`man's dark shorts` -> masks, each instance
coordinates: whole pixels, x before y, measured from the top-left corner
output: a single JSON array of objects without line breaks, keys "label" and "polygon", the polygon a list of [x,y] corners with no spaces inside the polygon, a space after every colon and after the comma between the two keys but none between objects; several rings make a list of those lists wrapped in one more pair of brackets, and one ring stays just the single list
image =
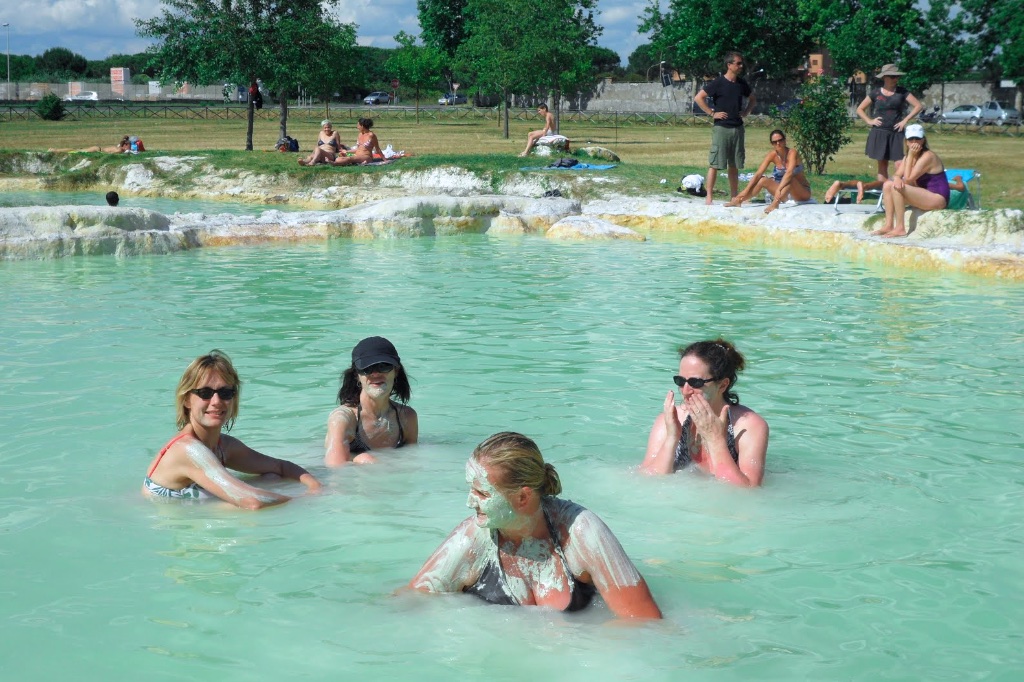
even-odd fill
[{"label": "man's dark shorts", "polygon": [[745,130],[743,126],[732,128],[721,126],[712,126],[712,142],[709,157],[709,168],[714,168],[720,170],[725,170],[730,167],[743,168],[745,164]]}]

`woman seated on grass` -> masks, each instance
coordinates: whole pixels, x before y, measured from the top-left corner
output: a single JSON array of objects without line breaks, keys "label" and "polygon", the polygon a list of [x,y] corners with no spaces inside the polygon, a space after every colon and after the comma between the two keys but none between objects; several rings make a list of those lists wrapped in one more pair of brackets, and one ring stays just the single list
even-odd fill
[{"label": "woman seated on grass", "polygon": [[351,148],[351,156],[340,155],[332,164],[341,166],[366,164],[375,161],[375,156],[383,160],[383,152],[380,147],[377,137],[371,130],[373,126],[373,120],[369,118],[360,118],[357,122],[358,137],[355,146]]},{"label": "woman seated on grass", "polygon": [[308,157],[298,159],[299,165],[308,166],[320,164],[333,163],[341,150],[346,152],[349,148],[341,143],[339,133],[333,129],[332,121],[324,119],[321,124],[321,130],[318,136],[317,145]]},{"label": "woman seated on grass", "polygon": [[[786,145],[786,137],[782,130],[776,129],[771,132],[769,137],[772,148],[767,154],[745,189],[724,205],[737,207],[765,189],[773,195],[773,200],[765,209],[766,215],[777,208],[782,201],[789,197],[798,202],[811,200],[810,184],[804,173],[804,168],[797,150]],[[764,174],[771,163],[775,167],[771,177],[765,177]]]}]

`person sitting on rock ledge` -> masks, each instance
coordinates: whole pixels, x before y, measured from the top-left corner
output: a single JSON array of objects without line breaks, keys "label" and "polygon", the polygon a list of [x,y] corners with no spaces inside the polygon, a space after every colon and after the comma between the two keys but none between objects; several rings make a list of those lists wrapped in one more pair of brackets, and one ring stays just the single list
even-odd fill
[{"label": "person sitting on rock ledge", "polygon": [[550,135],[556,134],[556,128],[554,116],[550,111],[546,104],[540,104],[538,107],[538,113],[544,117],[544,129],[530,132],[527,137],[527,144],[525,150],[518,157],[526,157],[536,145],[541,138]]},{"label": "person sitting on rock ledge", "polygon": [[908,206],[924,211],[940,210],[947,207],[950,197],[950,187],[941,158],[929,149],[923,125],[913,124],[906,127],[904,145],[904,163],[883,186],[883,204],[885,208],[885,221],[883,227],[873,232],[873,235],[889,238],[906,236],[905,211]]},{"label": "person sitting on rock ledge", "polygon": [[47,152],[63,152],[94,153],[98,152],[111,153],[125,153],[131,149],[130,136],[125,135],[117,145],[107,146],[91,146],[86,148],[78,149],[62,148],[64,149],[48,148]]},{"label": "person sitting on rock ledge", "polygon": [[[778,207],[783,200],[790,198],[798,202],[804,202],[811,199],[810,184],[804,173],[804,166],[796,148],[788,148],[785,135],[782,130],[776,129],[771,131],[769,139],[773,148],[767,154],[745,189],[724,205],[728,207],[738,207],[755,195],[765,190],[773,195],[772,201],[764,210],[765,214],[770,213]],[[770,164],[774,164],[774,171],[770,177],[763,176]]]}]

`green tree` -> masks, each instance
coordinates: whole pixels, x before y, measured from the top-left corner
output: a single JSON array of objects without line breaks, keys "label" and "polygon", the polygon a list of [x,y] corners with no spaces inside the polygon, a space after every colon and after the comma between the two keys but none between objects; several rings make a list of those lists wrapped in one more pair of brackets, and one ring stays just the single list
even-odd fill
[{"label": "green tree", "polygon": [[394,50],[386,63],[388,70],[397,77],[405,86],[414,88],[416,103],[416,122],[419,123],[419,97],[422,88],[435,87],[441,78],[442,54],[430,46],[416,45],[417,38],[402,31],[394,37],[398,47]]},{"label": "green tree", "polygon": [[[281,135],[287,132],[287,95],[293,88],[323,85],[324,62],[335,67],[344,67],[344,61],[337,63],[339,46],[350,38],[352,43],[344,46],[354,51],[355,26],[340,24],[326,13],[337,0],[291,0],[287,3],[278,3],[271,0],[161,0],[164,7],[160,15],[150,20],[136,20],[138,35],[159,40],[149,53],[157,66],[162,80],[203,84],[228,81],[248,84],[261,77],[278,93],[281,104]],[[245,149],[251,151],[254,113],[251,100],[248,109]]]},{"label": "green tree", "polygon": [[433,49],[441,55],[441,70],[449,88],[454,79],[454,70],[456,54],[468,36],[466,26],[467,16],[466,12],[467,0],[417,0],[418,21],[421,28],[420,38],[425,46]]},{"label": "green tree", "polygon": [[[534,82],[530,71],[533,66],[530,53],[521,45],[525,17],[518,10],[540,4],[540,0],[468,0],[465,10],[467,18],[466,25],[468,36],[459,47],[456,56],[456,64],[459,69],[470,75],[477,88],[489,88],[499,93],[504,111],[503,122],[503,134],[506,140],[509,136],[509,122],[508,117],[509,95],[516,90],[523,91],[528,90]],[[509,17],[516,17],[516,21],[510,21]]]},{"label": "green tree", "polygon": [[627,61],[626,72],[630,74],[634,74],[642,76],[645,80],[652,66],[659,64],[662,59],[657,47],[650,43],[645,43],[637,47],[629,56]]},{"label": "green tree", "polygon": [[652,63],[664,59],[684,72],[693,74],[718,73],[723,69],[722,60],[725,53],[733,49],[742,53],[748,62],[747,75],[755,71],[752,67],[763,68],[768,76],[784,76],[801,63],[813,44],[808,35],[806,22],[801,19],[797,11],[798,0],[778,0],[767,3],[760,0],[668,0],[667,9],[662,11],[659,0],[650,0],[641,17],[639,31],[650,33],[652,52],[659,55]]},{"label": "green tree", "polygon": [[86,59],[66,48],[58,47],[49,49],[36,59],[36,67],[38,72],[61,77],[60,80],[74,80],[84,75],[89,67]]},{"label": "green tree", "polygon": [[913,92],[921,93],[931,85],[958,79],[979,61],[976,47],[968,33],[967,15],[961,11],[957,0],[931,0],[918,23],[910,45],[904,48],[900,65],[907,74],[902,80],[902,85]]},{"label": "green tree", "polygon": [[962,6],[967,16],[965,20],[973,37],[972,44],[976,48],[977,64],[986,70],[991,79],[1010,79],[1017,85],[1018,93],[1016,107],[1020,102],[1020,95],[1024,87],[1024,14],[1021,10],[1020,3],[1012,0],[962,0]]},{"label": "green tree", "polygon": [[63,101],[56,94],[48,93],[41,98],[36,105],[35,109],[38,115],[45,120],[57,121],[63,119],[66,113]]},{"label": "green tree", "polygon": [[848,133],[851,123],[846,106],[846,93],[843,87],[830,78],[815,78],[807,80],[801,87],[798,94],[802,101],[800,105],[792,108],[785,119],[785,126],[805,162],[816,174],[821,175],[827,162],[833,159],[840,149],[851,141]]},{"label": "green tree", "polygon": [[809,36],[818,44],[827,47],[833,60],[835,72],[845,78],[858,70],[870,75],[887,63],[900,63],[902,56],[911,48],[909,40],[918,34],[920,15],[914,6],[916,0],[796,0],[798,13],[809,25]]},{"label": "green tree", "polygon": [[618,53],[608,48],[599,46],[593,46],[589,48],[590,56],[590,62],[595,73],[599,75],[618,75],[622,73],[621,63],[621,59]]}]

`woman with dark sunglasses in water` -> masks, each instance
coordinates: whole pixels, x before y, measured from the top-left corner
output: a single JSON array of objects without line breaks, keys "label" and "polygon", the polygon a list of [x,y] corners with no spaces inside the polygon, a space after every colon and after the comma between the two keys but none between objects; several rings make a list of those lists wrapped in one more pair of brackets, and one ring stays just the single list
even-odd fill
[{"label": "woman with dark sunglasses in water", "polygon": [[229,430],[238,414],[241,382],[228,356],[220,351],[214,350],[193,361],[181,377],[176,394],[178,434],[163,448],[150,464],[142,489],[145,494],[158,498],[181,499],[220,499],[242,508],[253,510],[289,501],[289,496],[255,487],[239,480],[228,469],[250,474],[269,474],[302,482],[311,493],[320,489],[320,483],[302,467],[287,461],[270,457],[253,450],[236,438],[223,434],[221,430]]},{"label": "woman with dark sunglasses in water", "polygon": [[387,448],[395,448],[418,442],[418,418],[415,410],[407,405],[411,391],[408,378],[394,345],[384,337],[375,336],[362,339],[352,350],[352,364],[342,374],[338,400],[340,406],[329,415],[325,443],[325,464],[330,467],[338,467],[350,462],[361,464],[377,462],[373,452]]},{"label": "woman with dark sunglasses in water", "polygon": [[672,473],[691,464],[718,478],[738,486],[756,487],[762,484],[770,428],[764,419],[751,409],[739,404],[738,396],[732,390],[745,364],[744,358],[729,341],[718,339],[713,341],[700,341],[680,349],[679,374],[673,378],[681,393],[682,403],[676,406],[674,391],[669,391],[665,399],[663,412],[656,419],[650,434],[645,458],[640,468],[643,473],[655,475]]}]

